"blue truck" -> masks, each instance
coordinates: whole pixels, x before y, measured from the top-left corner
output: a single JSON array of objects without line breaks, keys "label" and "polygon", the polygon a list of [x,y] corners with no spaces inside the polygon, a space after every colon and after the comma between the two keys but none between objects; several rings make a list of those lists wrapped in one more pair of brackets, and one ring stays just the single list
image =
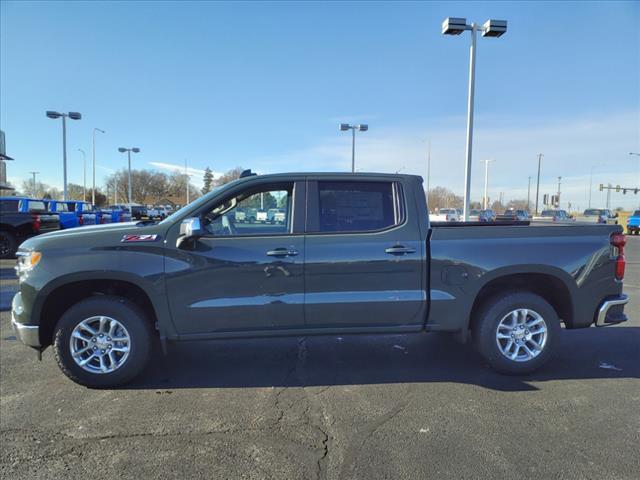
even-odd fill
[{"label": "blue truck", "polygon": [[48,207],[48,212],[57,213],[59,217],[60,227],[62,229],[66,229],[78,227],[80,223],[79,219],[72,207],[71,209],[68,202],[56,200],[45,200]]},{"label": "blue truck", "polygon": [[627,225],[627,232],[631,235],[640,235],[640,210],[635,210],[632,215],[628,218]]}]

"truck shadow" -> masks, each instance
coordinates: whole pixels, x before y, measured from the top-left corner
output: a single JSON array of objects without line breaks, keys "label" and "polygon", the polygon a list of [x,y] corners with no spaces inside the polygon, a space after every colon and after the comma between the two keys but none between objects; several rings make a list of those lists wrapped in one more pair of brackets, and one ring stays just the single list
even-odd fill
[{"label": "truck shadow", "polygon": [[501,375],[492,371],[469,345],[461,345],[445,334],[344,336],[261,339],[180,343],[170,345],[168,357],[156,352],[152,365],[139,381],[129,385],[125,389],[146,389],[217,388],[327,386],[404,383],[449,382],[472,384],[499,391],[517,391],[538,390],[536,382],[571,379],[640,378],[640,327],[627,327],[620,326],[601,329],[593,328],[575,331],[563,331],[558,355],[537,373],[518,377]]}]

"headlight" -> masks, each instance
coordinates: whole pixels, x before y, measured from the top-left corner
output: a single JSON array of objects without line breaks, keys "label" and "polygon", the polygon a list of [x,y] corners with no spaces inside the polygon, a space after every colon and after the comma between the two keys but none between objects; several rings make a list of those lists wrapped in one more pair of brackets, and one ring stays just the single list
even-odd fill
[{"label": "headlight", "polygon": [[19,274],[29,271],[35,267],[40,261],[42,257],[42,253],[37,251],[33,251],[29,252],[17,252],[17,264],[16,269]]}]

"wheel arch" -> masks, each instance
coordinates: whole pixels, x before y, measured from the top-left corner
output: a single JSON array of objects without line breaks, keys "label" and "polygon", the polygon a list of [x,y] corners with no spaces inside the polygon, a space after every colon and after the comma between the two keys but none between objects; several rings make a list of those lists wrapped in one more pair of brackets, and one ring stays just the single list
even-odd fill
[{"label": "wheel arch", "polygon": [[154,329],[159,330],[162,336],[161,324],[158,320],[161,316],[154,305],[152,289],[145,282],[143,278],[134,278],[114,272],[106,275],[70,275],[59,278],[47,285],[39,294],[33,308],[32,316],[40,326],[39,332],[40,342],[43,347],[51,345],[55,328],[61,316],[73,305],[86,298],[99,295],[116,295],[127,299],[142,309]]},{"label": "wheel arch", "polygon": [[571,328],[573,324],[575,315],[575,306],[573,302],[574,295],[570,284],[564,276],[568,275],[563,270],[561,275],[554,271],[537,269],[517,272],[505,272],[493,275],[482,284],[477,293],[469,313],[469,328],[473,329],[477,313],[485,303],[501,293],[517,291],[525,291],[538,295],[547,301],[554,309],[567,328]]}]

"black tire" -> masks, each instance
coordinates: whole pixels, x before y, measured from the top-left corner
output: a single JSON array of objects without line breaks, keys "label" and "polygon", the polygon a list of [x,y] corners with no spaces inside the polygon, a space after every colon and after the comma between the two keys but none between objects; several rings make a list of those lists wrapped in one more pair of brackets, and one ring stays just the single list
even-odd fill
[{"label": "black tire", "polygon": [[[89,297],[79,302],[66,311],[57,323],[54,334],[53,348],[55,357],[59,367],[66,376],[78,384],[93,388],[109,388],[124,385],[132,380],[143,371],[149,362],[152,350],[153,331],[149,320],[140,308],[125,298],[114,296],[100,296]],[[83,369],[72,359],[70,344],[70,337],[75,327],[84,320],[95,316],[107,316],[117,320],[125,327],[131,340],[129,355],[123,364],[112,372],[106,373],[92,373]]]},{"label": "black tire", "polygon": [[3,231],[0,234],[0,258],[5,259],[14,258],[17,250],[17,241],[15,237],[12,233]]},{"label": "black tire", "polygon": [[[529,373],[538,369],[553,357],[559,340],[561,329],[560,321],[554,308],[543,298],[530,292],[510,292],[502,295],[496,295],[483,304],[477,313],[474,319],[472,334],[475,347],[492,368],[501,373],[516,375]],[[546,341],[541,351],[534,357],[528,360],[519,362],[508,358],[502,351],[498,344],[497,335],[498,326],[503,318],[516,309],[528,309],[538,313],[544,320],[546,327]]]}]

